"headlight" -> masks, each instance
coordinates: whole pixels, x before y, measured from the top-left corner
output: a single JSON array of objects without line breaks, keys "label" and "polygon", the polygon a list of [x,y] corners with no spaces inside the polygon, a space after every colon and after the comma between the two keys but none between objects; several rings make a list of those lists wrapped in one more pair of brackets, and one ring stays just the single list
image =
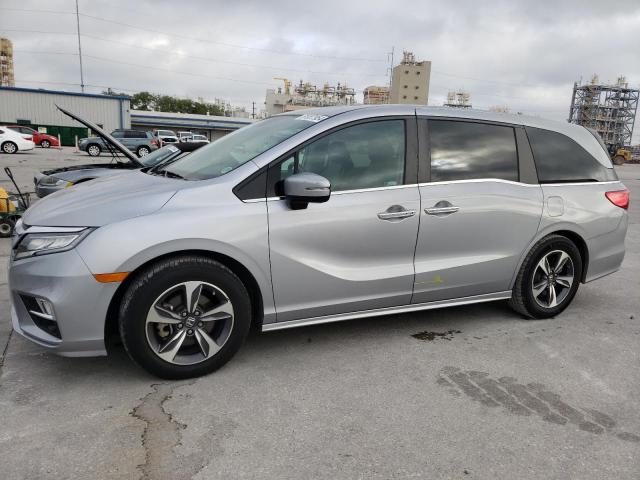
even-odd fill
[{"label": "headlight", "polygon": [[73,185],[74,183],[51,176],[45,176],[40,179],[39,185],[52,187],[51,186],[63,187],[65,188]]},{"label": "headlight", "polygon": [[26,234],[19,242],[15,248],[14,259],[26,258],[31,256],[48,254],[66,251],[70,250],[77,246],[93,229],[87,229],[77,232],[51,233],[40,233]]}]

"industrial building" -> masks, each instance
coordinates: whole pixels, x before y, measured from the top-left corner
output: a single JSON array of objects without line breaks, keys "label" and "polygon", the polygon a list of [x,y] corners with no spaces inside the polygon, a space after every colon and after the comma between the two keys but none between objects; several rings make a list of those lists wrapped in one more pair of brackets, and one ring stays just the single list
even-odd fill
[{"label": "industrial building", "polygon": [[11,87],[15,86],[14,68],[13,59],[13,46],[10,40],[6,38],[0,38],[0,86],[6,86]]},{"label": "industrial building", "polygon": [[87,137],[87,128],[81,127],[78,123],[59,111],[55,106],[58,105],[82,116],[102,127],[109,132],[118,128],[130,128],[130,96],[113,96],[73,92],[10,87],[0,87],[0,124],[18,124],[27,126],[55,136],[60,135],[62,144],[70,146],[75,144],[75,137]]},{"label": "industrial building", "polygon": [[183,130],[205,135],[210,140],[214,140],[223,136],[228,133],[255,121],[247,118],[203,115],[163,112],[132,110],[130,115],[131,127],[135,129],[143,130],[166,129],[177,131]]},{"label": "industrial building", "polygon": [[390,95],[390,103],[395,104],[415,104],[428,105],[428,100],[431,66],[431,61],[416,61],[413,52],[403,51],[403,61],[392,69],[392,81]]},{"label": "industrial building", "polygon": [[389,103],[389,97],[390,91],[389,87],[385,86],[369,86],[364,89],[363,96],[363,104],[385,104]]},{"label": "industrial building", "polygon": [[447,95],[447,101],[442,106],[457,108],[472,108],[471,100],[470,99],[471,97],[469,92],[462,90],[450,90]]},{"label": "industrial building", "polygon": [[292,88],[292,82],[285,78],[277,78],[274,80],[282,80],[284,84],[284,90],[281,86],[276,89],[267,89],[265,101],[265,109],[267,116],[270,116],[289,111],[313,107],[319,107],[339,105],[350,105],[355,104],[355,90],[339,83],[335,86],[325,83],[322,87],[318,87],[309,83],[304,83],[301,79],[299,83]]},{"label": "industrial building", "polygon": [[640,96],[640,90],[629,87],[625,77],[619,77],[615,85],[609,85],[600,83],[597,75],[593,75],[589,83],[584,85],[575,81],[569,115],[569,122],[581,125],[595,130],[599,133],[607,147],[612,151],[616,148],[630,145]]},{"label": "industrial building", "polygon": [[76,139],[88,136],[87,129],[59,111],[55,105],[63,107],[95,123],[108,132],[121,128],[134,128],[142,130],[165,129],[190,131],[204,134],[212,141],[253,121],[252,119],[201,115],[130,110],[130,97],[72,92],[10,87],[0,87],[0,124],[16,124],[25,125],[61,138],[62,145],[73,146]]}]

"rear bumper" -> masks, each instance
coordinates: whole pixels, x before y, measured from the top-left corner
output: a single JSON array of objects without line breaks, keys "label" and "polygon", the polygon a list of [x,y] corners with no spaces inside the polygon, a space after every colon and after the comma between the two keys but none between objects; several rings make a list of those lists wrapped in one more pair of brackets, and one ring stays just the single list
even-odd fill
[{"label": "rear bumper", "polygon": [[625,255],[625,241],[628,225],[628,215],[622,215],[620,223],[616,229],[607,233],[590,239],[587,243],[589,254],[589,262],[585,282],[592,281],[619,270]]},{"label": "rear bumper", "polygon": [[[77,252],[70,251],[9,262],[9,282],[12,322],[14,330],[28,339],[61,355],[68,356],[93,356],[106,354],[104,339],[104,325],[108,306],[118,284],[100,283],[96,281]],[[24,297],[33,297],[47,300],[51,303],[61,338],[56,337],[37,325],[25,304]]]}]

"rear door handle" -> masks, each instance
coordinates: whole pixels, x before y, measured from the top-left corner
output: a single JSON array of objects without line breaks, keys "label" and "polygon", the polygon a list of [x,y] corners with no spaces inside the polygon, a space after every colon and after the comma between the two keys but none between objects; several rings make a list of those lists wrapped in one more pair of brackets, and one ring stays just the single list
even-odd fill
[{"label": "rear door handle", "polygon": [[425,213],[432,215],[442,215],[456,213],[459,209],[459,207],[451,205],[452,204],[447,205],[437,206],[443,202],[438,202],[436,206],[429,208],[425,208]]},{"label": "rear door handle", "polygon": [[382,220],[387,220],[402,219],[411,217],[416,214],[416,210],[398,210],[396,211],[389,211],[381,212],[377,214],[378,218]]}]

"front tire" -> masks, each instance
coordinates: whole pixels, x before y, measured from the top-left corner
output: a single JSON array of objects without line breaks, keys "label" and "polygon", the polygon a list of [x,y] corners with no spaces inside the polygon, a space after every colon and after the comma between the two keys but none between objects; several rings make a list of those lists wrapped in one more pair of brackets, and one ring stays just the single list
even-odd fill
[{"label": "front tire", "polygon": [[625,163],[625,159],[624,157],[620,155],[616,155],[615,157],[614,155],[613,161],[614,165],[620,166],[624,164]]},{"label": "front tire", "polygon": [[142,157],[147,155],[150,153],[150,149],[149,148],[145,146],[142,146],[138,148],[136,153],[138,157]]},{"label": "front tire", "polygon": [[2,151],[7,154],[14,154],[18,152],[18,146],[14,142],[8,141],[2,144]]},{"label": "front tire", "polygon": [[99,156],[101,152],[101,149],[99,145],[95,144],[90,144],[87,148],[87,152],[90,156],[95,157]]},{"label": "front tire", "polygon": [[125,293],[120,310],[119,326],[123,343],[130,357],[151,374],[167,379],[182,379],[200,376],[213,372],[229,361],[238,350],[248,334],[251,323],[251,304],[249,294],[240,279],[224,265],[207,257],[192,255],[186,255],[162,260],[137,274]]},{"label": "front tire", "polygon": [[40,142],[40,146],[43,148],[50,148],[51,145],[49,141],[45,139]]},{"label": "front tire", "polygon": [[579,250],[573,242],[564,236],[556,235],[549,235],[535,244],[524,260],[515,282],[510,305],[515,311],[530,319],[542,319],[556,316],[568,307],[577,292],[582,275],[582,260]]}]

